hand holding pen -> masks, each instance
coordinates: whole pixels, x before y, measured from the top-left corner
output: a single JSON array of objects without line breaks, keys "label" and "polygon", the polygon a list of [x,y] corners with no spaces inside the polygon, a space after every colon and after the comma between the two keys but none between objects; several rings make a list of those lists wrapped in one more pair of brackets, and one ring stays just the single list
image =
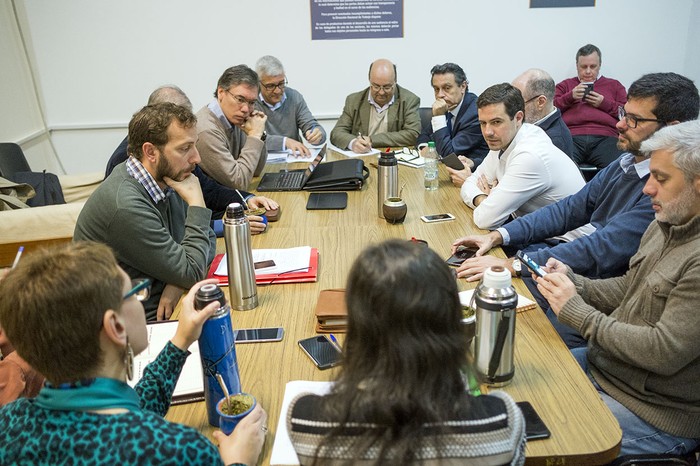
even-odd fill
[{"label": "hand holding pen", "polygon": [[351,149],[357,153],[366,153],[370,151],[372,147],[371,141],[369,137],[363,136],[361,132],[358,132],[357,138],[353,141]]}]

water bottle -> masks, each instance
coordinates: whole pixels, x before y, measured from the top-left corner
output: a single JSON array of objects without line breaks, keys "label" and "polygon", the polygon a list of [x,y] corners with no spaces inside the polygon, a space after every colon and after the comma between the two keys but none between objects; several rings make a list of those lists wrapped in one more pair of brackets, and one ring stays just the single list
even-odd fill
[{"label": "water bottle", "polygon": [[428,144],[428,150],[424,157],[425,161],[424,168],[424,185],[426,190],[430,191],[434,191],[438,189],[438,170],[437,166],[438,156],[435,147],[435,143],[431,141]]},{"label": "water bottle", "polygon": [[500,265],[487,269],[473,296],[474,301],[472,305],[476,310],[475,359],[475,363],[477,374],[482,382],[492,386],[499,387],[507,384],[512,380],[514,373],[514,349],[515,321],[518,296],[511,284],[511,272]]},{"label": "water bottle", "polygon": [[229,290],[231,307],[236,310],[249,310],[258,307],[258,300],[253,259],[252,254],[250,226],[242,205],[238,203],[231,203],[227,208],[224,220],[224,233],[229,283]]},{"label": "water bottle", "polygon": [[203,372],[205,401],[209,424],[218,427],[220,417],[216,409],[217,403],[225,396],[216,378],[217,373],[221,375],[230,393],[233,394],[241,392],[241,387],[230,312],[230,307],[226,302],[225,295],[217,284],[208,284],[202,286],[195,295],[195,308],[199,310],[204,308],[211,302],[218,301],[221,305],[210,318],[204,323],[200,337],[198,341]]},{"label": "water bottle", "polygon": [[398,167],[397,160],[393,153],[381,153],[378,162],[378,193],[377,197],[378,203],[378,214],[380,218],[384,218],[383,209],[384,202],[387,198],[394,197],[398,197]]}]

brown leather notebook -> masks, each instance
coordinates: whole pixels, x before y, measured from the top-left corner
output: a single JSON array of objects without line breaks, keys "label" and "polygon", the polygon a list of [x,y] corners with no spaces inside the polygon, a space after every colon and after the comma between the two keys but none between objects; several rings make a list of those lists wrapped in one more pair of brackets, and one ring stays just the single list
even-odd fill
[{"label": "brown leather notebook", "polygon": [[315,315],[317,319],[316,330],[319,333],[345,333],[347,326],[347,311],[345,303],[345,289],[327,289],[321,291],[315,309]]}]

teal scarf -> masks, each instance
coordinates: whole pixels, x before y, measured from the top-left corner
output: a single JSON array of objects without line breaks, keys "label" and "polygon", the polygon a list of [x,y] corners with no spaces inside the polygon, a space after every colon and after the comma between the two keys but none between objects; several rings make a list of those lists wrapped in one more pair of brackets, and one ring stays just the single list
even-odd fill
[{"label": "teal scarf", "polygon": [[65,384],[57,387],[52,386],[47,382],[35,399],[38,406],[48,409],[67,411],[91,411],[114,408],[122,408],[134,412],[141,412],[138,395],[129,385],[116,379],[106,378],[98,378],[69,385]]}]

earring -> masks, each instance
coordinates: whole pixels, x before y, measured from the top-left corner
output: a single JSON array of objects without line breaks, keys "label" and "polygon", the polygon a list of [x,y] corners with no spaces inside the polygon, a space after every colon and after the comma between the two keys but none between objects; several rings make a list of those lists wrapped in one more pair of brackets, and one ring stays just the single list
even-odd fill
[{"label": "earring", "polygon": [[130,381],[133,379],[134,363],[134,355],[133,350],[129,342],[127,336],[126,352],[124,360],[126,367],[126,372],[127,380]]}]

